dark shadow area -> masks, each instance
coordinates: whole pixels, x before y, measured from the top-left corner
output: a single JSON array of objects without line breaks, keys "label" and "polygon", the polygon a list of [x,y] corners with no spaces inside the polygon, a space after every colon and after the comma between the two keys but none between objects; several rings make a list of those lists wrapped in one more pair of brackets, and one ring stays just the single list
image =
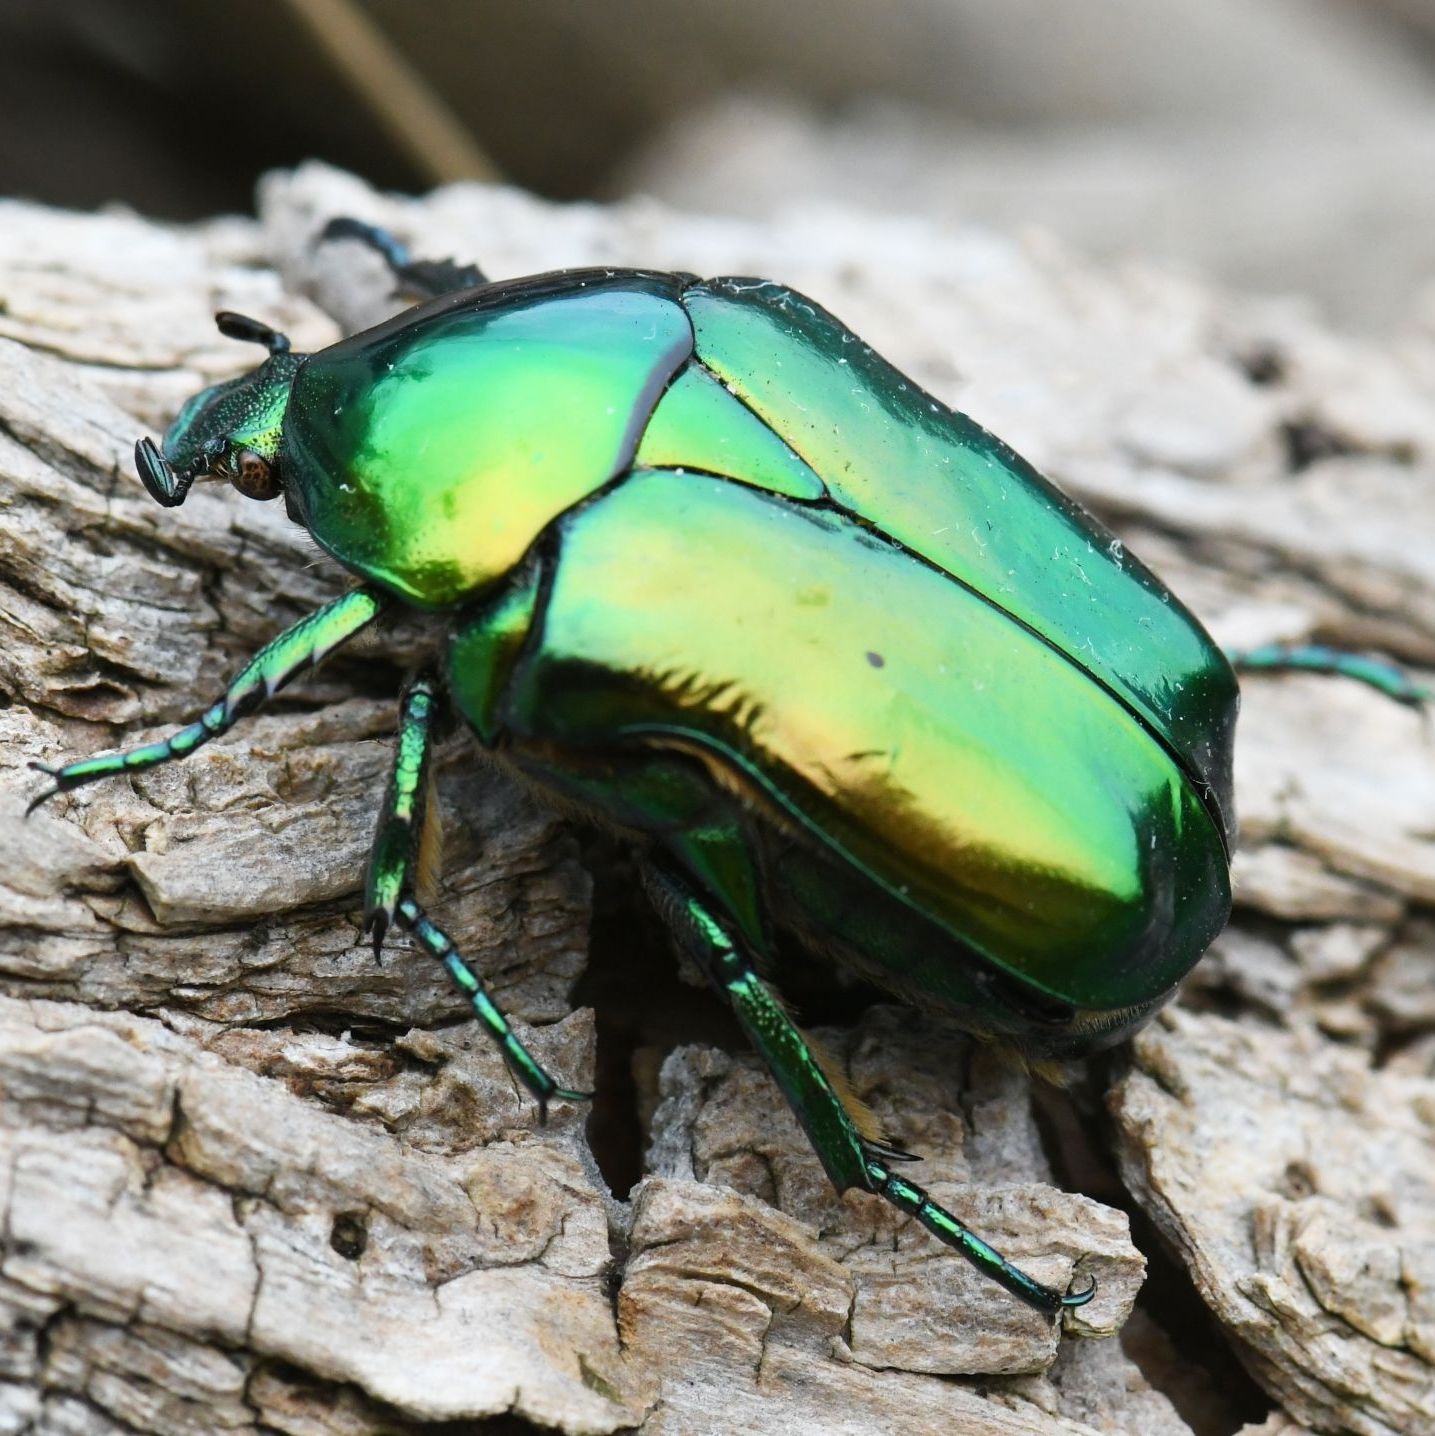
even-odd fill
[{"label": "dark shadow area", "polygon": [[234,6],[199,0],[178,7],[160,0],[12,0],[0,10],[0,193],[78,208],[119,201],[160,218],[185,219],[252,210],[255,179],[264,170],[316,157],[360,171],[380,186],[418,189],[424,178],[398,154],[344,83],[320,61],[283,4],[265,0]]}]

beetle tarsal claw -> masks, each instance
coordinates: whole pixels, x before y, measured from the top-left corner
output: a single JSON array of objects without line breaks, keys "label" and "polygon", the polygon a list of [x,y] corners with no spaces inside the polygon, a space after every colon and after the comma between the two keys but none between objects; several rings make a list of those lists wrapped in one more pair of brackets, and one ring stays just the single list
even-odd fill
[{"label": "beetle tarsal claw", "polygon": [[1061,1309],[1073,1309],[1086,1305],[1094,1296],[1098,1288],[1098,1283],[1095,1277],[1089,1277],[1089,1284],[1084,1291],[1074,1292],[1069,1291],[1061,1297]]},{"label": "beetle tarsal claw", "polygon": [[385,909],[381,907],[373,910],[365,915],[362,931],[371,935],[375,961],[382,964],[382,948],[388,930],[391,924],[391,914]]},{"label": "beetle tarsal claw", "polygon": [[909,1162],[919,1162],[925,1159],[919,1154],[913,1154],[885,1139],[868,1139],[864,1144],[871,1152],[887,1160],[900,1163]]},{"label": "beetle tarsal claw", "polygon": [[558,1087],[554,1087],[551,1091],[535,1095],[538,1109],[538,1126],[546,1126],[548,1119],[548,1110],[550,1102],[557,1100],[572,1102],[587,1102],[592,1100],[595,1094],[591,1092],[586,1092]]},{"label": "beetle tarsal claw", "polygon": [[[25,814],[27,818],[38,808],[50,799],[63,791],[63,787],[58,783],[37,795],[26,807]],[[61,768],[36,760],[31,760],[28,765],[30,769],[41,772],[52,778],[58,778]]]}]

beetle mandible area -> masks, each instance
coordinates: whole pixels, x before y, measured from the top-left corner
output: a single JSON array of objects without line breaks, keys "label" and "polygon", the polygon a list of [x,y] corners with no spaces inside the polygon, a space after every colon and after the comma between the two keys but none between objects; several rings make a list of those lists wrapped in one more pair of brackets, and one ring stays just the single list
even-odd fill
[{"label": "beetle mandible area", "polygon": [[213,329],[215,309],[254,314],[314,349],[395,309],[374,256],[312,239],[338,213],[391,225],[422,254],[475,260],[499,278],[583,263],[769,275],[815,296],[932,392],[978,418],[1090,506],[1231,646],[1314,639],[1435,668],[1435,335],[1376,345],[1337,336],[1296,302],[1253,301],[1138,266],[1099,270],[1046,242],[853,215],[839,234],[800,207],[766,225],[698,220],[649,205],[560,208],[502,189],[458,187],[402,203],[316,165],[265,180],[255,217],[184,227],[0,205],[0,1319],[0,1429],[388,1433],[498,1416],[513,1430],[1133,1432],[1201,1436],[1280,1418],[1370,1436],[1435,1430],[1435,733],[1427,717],[1347,681],[1307,676],[1247,680],[1237,752],[1236,917],[1170,1009],[1131,1043],[1049,1088],[932,1019],[811,975],[797,1005],[896,1140],[927,1158],[912,1174],[1017,1262],[1084,1254],[1100,1293],[1058,1332],[872,1197],[835,1198],[807,1143],[716,998],[684,983],[623,853],[481,766],[461,733],[440,751],[444,875],[434,907],[549,1069],[600,1092],[592,1111],[557,1107],[546,1128],[433,965],[394,940],[379,965],[358,932],[359,890],[402,677],[431,638],[421,623],[388,624],[188,761],[80,791],[22,820],[37,783],[26,761],[120,746],[192,717],[259,645],[345,583],[284,512],[211,487],[162,512],[135,479],[130,450],[196,390],[255,362]]}]

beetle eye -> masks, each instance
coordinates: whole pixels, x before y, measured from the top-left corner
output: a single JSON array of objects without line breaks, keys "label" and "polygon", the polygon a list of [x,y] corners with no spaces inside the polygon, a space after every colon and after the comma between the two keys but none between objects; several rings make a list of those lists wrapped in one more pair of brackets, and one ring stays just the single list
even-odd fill
[{"label": "beetle eye", "polygon": [[253,450],[243,449],[237,454],[235,471],[230,479],[235,489],[249,498],[265,501],[278,497],[280,486],[271,464]]}]

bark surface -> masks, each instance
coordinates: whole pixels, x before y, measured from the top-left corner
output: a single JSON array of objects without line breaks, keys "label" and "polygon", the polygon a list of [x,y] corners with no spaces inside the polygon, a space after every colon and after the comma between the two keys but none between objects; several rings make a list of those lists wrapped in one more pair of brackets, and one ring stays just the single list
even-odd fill
[{"label": "bark surface", "polygon": [[[451,1431],[1170,1433],[1435,1430],[1435,743],[1426,717],[1343,680],[1268,677],[1248,683],[1238,757],[1238,915],[1177,1004],[1123,1053],[1055,1092],[911,1010],[877,1007],[824,1040],[896,1141],[926,1156],[914,1175],[1034,1275],[1064,1286],[1078,1259],[1102,1287],[1060,1334],[873,1198],[835,1196],[769,1080],[743,1049],[672,1037],[630,1053],[646,1173],[631,1194],[610,1192],[580,1109],[558,1105],[544,1128],[435,966],[396,939],[379,965],[358,933],[360,886],[403,673],[435,635],[416,621],[389,624],[186,762],[86,789],[22,816],[44,781],[25,766],[132,743],[193,717],[262,641],[343,588],[344,578],[275,507],[203,487],[180,510],[159,510],[134,478],[130,451],[198,387],[253,365],[256,353],[217,336],[213,310],[252,312],[312,349],[395,308],[377,262],[350,244],[314,250],[313,235],[335,213],[392,223],[424,255],[476,258],[496,277],[594,262],[776,276],[821,300],[933,392],[974,414],[1088,502],[1231,644],[1312,637],[1435,664],[1435,338],[1364,347],[1329,334],[1299,304],[1239,301],[1168,274],[1093,270],[1046,243],[797,209],[762,225],[682,217],[647,205],[555,208],[510,191],[464,187],[401,203],[317,165],[266,181],[258,216],[178,230],[133,218],[0,206],[0,1029],[0,1433],[360,1433]],[[481,763],[461,734],[444,746],[439,781],[448,842],[436,912],[561,1081],[592,1085],[596,1024],[570,997],[588,959],[592,885],[567,825]]]}]

